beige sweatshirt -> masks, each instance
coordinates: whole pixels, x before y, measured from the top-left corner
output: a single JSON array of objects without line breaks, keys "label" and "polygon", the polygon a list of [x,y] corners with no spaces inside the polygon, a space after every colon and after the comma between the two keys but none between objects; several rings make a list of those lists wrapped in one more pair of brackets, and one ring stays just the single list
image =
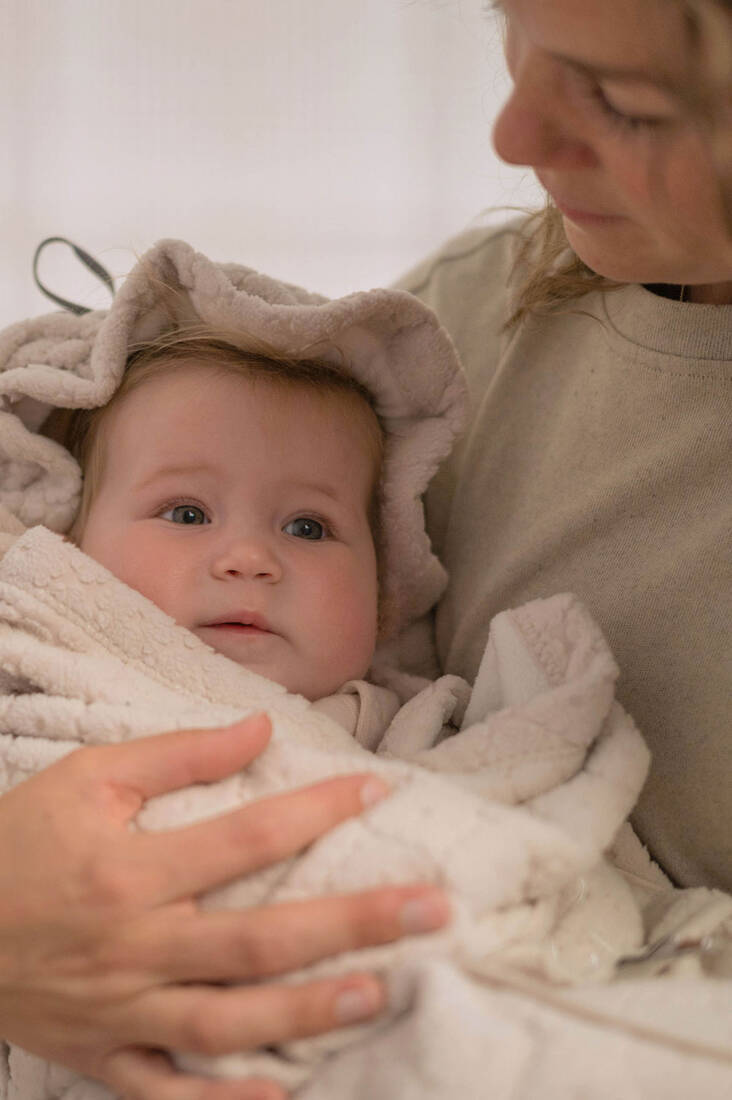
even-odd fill
[{"label": "beige sweatshirt", "polygon": [[652,770],[634,817],[638,833],[667,872],[680,883],[732,886],[732,626],[732,307],[675,303],[636,286],[581,298],[573,310],[504,331],[517,225],[470,230],[404,278],[402,285],[429,303],[455,340],[468,375],[472,400],[471,427],[435,482],[427,505],[432,536],[452,579],[437,616],[437,645],[443,669],[472,680],[484,648],[489,620],[498,610],[561,591],[571,590],[587,603],[606,635],[620,665],[619,699],[635,718],[652,751]]}]

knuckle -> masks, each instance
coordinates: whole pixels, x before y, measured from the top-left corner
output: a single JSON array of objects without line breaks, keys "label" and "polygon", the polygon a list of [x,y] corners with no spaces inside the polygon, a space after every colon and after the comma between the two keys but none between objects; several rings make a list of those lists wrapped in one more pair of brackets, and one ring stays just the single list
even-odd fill
[{"label": "knuckle", "polygon": [[258,860],[262,860],[279,851],[282,845],[282,824],[278,817],[262,808],[256,814],[248,815],[243,822],[244,839],[247,846]]},{"label": "knuckle", "polygon": [[180,1046],[183,1051],[207,1055],[214,1055],[226,1053],[228,1048],[220,1012],[213,1011],[208,997],[201,997],[187,1012],[180,1024]]},{"label": "knuckle", "polygon": [[83,785],[88,784],[97,776],[101,762],[101,748],[97,746],[86,746],[70,753],[61,759],[57,765],[59,771],[65,773],[67,780]]},{"label": "knuckle", "polygon": [[84,869],[82,890],[84,904],[96,910],[111,910],[117,912],[126,911],[135,901],[136,890],[126,866],[109,857],[105,858],[96,853],[87,862]]},{"label": "knuckle", "polygon": [[134,946],[122,933],[115,929],[116,934],[102,935],[95,946],[93,961],[94,971],[106,978],[106,984],[111,987],[124,980],[126,989],[135,988],[144,982],[139,958]]},{"label": "knuckle", "polygon": [[247,974],[252,978],[267,977],[290,969],[293,961],[293,953],[289,944],[285,943],[274,935],[260,932],[248,934],[242,946],[242,952]]},{"label": "knuckle", "polygon": [[280,1035],[284,1038],[295,1038],[307,1036],[324,1030],[332,1026],[329,998],[324,997],[324,991],[320,983],[316,982],[283,988],[278,1006],[277,1021]]},{"label": "knuckle", "polygon": [[352,933],[359,945],[377,942],[395,936],[397,928],[396,904],[393,892],[389,890],[358,895],[350,899],[348,918]]}]

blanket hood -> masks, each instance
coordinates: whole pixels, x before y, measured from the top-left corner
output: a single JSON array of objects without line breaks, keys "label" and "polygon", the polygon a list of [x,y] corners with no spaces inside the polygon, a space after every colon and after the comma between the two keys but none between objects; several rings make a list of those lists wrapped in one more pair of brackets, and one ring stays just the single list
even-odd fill
[{"label": "blanket hood", "polygon": [[[77,316],[58,312],[17,323],[0,334],[0,529],[11,534],[40,523],[62,534],[70,528],[80,500],[81,473],[76,461],[64,447],[38,432],[53,408],[91,408],[106,404],[120,382],[131,346],[154,338],[171,329],[194,323],[242,333],[241,347],[251,338],[254,351],[263,343],[294,359],[318,357],[350,371],[371,392],[386,437],[382,481],[382,639],[392,636],[431,607],[444,589],[446,574],[432,552],[425,528],[421,495],[465,422],[467,391],[453,344],[431,310],[405,291],[378,289],[331,300],[239,265],[214,263],[182,241],[162,240],[144,255],[124,282],[110,309]],[[165,288],[176,289],[178,315],[171,320],[170,306],[164,307]]]}]

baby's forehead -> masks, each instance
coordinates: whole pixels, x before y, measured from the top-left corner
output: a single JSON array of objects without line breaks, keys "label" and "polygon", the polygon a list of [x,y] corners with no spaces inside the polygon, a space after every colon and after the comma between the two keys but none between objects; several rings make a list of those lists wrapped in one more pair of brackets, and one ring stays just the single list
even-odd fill
[{"label": "baby's forehead", "polygon": [[[192,451],[205,457],[208,441],[241,440],[244,431],[266,444],[268,439],[298,437],[298,461],[306,466],[327,448],[328,440],[338,436],[348,440],[350,456],[362,451],[369,459],[374,484],[379,478],[383,450],[382,431],[374,411],[357,390],[294,378],[222,368],[186,358],[135,379],[112,400],[98,436],[108,459],[142,458],[146,454],[160,456],[170,465],[176,454],[189,457]],[[309,429],[307,448],[303,446],[302,430],[305,423]]]}]

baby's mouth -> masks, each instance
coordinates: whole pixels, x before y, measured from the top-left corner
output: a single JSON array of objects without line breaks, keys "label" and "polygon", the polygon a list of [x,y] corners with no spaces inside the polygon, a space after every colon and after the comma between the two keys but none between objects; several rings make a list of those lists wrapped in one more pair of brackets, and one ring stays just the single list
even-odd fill
[{"label": "baby's mouth", "polygon": [[260,635],[274,633],[265,619],[259,614],[252,612],[237,612],[201,624],[201,628],[241,634]]}]

